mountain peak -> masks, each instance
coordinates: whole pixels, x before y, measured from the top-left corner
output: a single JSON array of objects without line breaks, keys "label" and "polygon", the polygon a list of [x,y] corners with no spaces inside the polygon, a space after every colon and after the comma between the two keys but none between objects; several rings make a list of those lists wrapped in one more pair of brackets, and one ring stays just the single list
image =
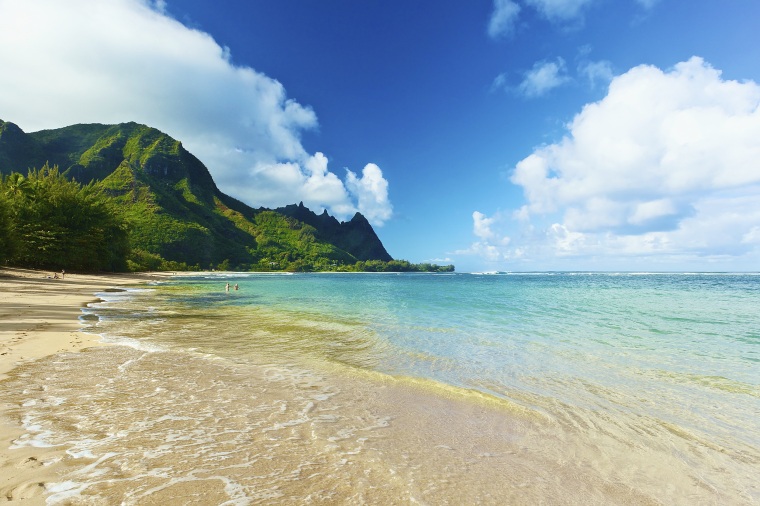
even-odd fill
[{"label": "mountain peak", "polygon": [[10,172],[18,167],[25,170],[31,167],[41,167],[48,160],[45,160],[41,148],[36,141],[27,134],[17,125],[13,123],[0,120],[0,174]]},{"label": "mountain peak", "polygon": [[376,260],[389,261],[393,259],[388,253],[369,222],[359,211],[347,222],[340,222],[334,217],[329,215],[325,209],[319,216],[301,204],[292,204],[275,210],[280,213],[303,222],[317,229],[320,238],[337,246],[345,251],[349,252],[360,260]]}]

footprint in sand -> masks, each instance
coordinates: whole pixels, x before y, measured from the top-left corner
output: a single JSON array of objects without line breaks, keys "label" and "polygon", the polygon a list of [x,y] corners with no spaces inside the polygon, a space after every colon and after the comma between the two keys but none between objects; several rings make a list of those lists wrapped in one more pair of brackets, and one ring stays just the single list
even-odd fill
[{"label": "footprint in sand", "polygon": [[45,490],[45,483],[34,481],[32,482],[27,482],[16,485],[12,485],[6,488],[0,489],[0,497],[4,497],[9,501],[24,500],[36,497],[42,494]]},{"label": "footprint in sand", "polygon": [[40,467],[44,465],[37,457],[31,456],[17,464],[16,467],[24,469]]}]

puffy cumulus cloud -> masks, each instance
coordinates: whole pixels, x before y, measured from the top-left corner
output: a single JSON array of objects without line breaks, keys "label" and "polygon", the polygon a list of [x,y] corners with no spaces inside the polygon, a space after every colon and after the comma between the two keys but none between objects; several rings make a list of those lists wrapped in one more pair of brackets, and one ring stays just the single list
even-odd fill
[{"label": "puffy cumulus cloud", "polygon": [[500,212],[490,217],[478,211],[472,212],[473,226],[473,234],[477,237],[477,241],[471,244],[469,248],[458,250],[452,253],[455,255],[462,256],[476,256],[495,264],[510,258],[513,253],[509,248],[511,240],[509,236],[503,234],[501,229],[504,224],[504,217]]},{"label": "puffy cumulus cloud", "polygon": [[576,256],[648,255],[663,258],[719,259],[726,261],[760,257],[757,239],[760,225],[760,107],[760,85],[751,81],[741,82],[723,79],[720,71],[696,56],[665,71],[645,64],[612,79],[606,98],[585,106],[568,126],[568,133],[560,142],[540,147],[516,165],[511,181],[523,188],[527,204],[513,214],[513,222],[532,227],[523,245],[538,255],[540,250],[555,255]]},{"label": "puffy cumulus cloud", "polygon": [[339,178],[326,170],[326,159],[320,154],[308,155],[299,140],[303,131],[317,127],[315,111],[288,97],[281,83],[251,68],[232,63],[230,50],[217,44],[209,34],[188,27],[167,15],[165,0],[1,0],[0,5],[0,45],[14,50],[0,52],[0,113],[3,119],[19,124],[26,132],[78,123],[115,123],[134,121],[153,126],[178,139],[207,165],[222,190],[253,205],[283,205],[299,199],[328,208],[343,218],[358,206]]},{"label": "puffy cumulus cloud", "polygon": [[302,162],[260,163],[255,165],[244,179],[249,183],[248,187],[237,189],[246,201],[254,199],[265,206],[276,207],[285,203],[302,202],[311,209],[316,211],[327,209],[340,218],[349,217],[356,209],[351,200],[349,193],[341,180],[327,168],[328,159],[320,152],[306,158]]},{"label": "puffy cumulus cloud", "polygon": [[[584,107],[569,125],[570,134],[558,143],[542,147],[517,164],[511,181],[523,186],[532,212],[550,212],[559,207],[595,213],[594,207],[605,201],[608,209],[616,208],[607,227],[645,221],[644,216],[687,211],[689,206],[678,206],[677,201],[691,201],[701,193],[760,184],[760,145],[756,141],[760,132],[760,87],[755,82],[722,81],[720,72],[695,57],[666,72],[651,66],[639,66],[614,79],[605,98]],[[666,206],[663,199],[671,199]]]},{"label": "puffy cumulus cloud", "polygon": [[371,163],[366,165],[360,177],[348,169],[345,183],[340,180],[337,175],[329,171],[327,157],[319,152],[299,162],[260,163],[251,168],[246,179],[250,184],[249,188],[239,189],[239,193],[246,197],[255,198],[263,205],[273,207],[286,203],[301,202],[312,210],[319,211],[326,208],[335,216],[342,219],[350,218],[358,210],[374,225],[381,226],[392,217],[392,205],[388,197],[388,183],[379,167]]},{"label": "puffy cumulus cloud", "polygon": [[315,112],[288,98],[280,83],[250,68],[235,66],[229,60],[229,51],[219,46],[208,34],[188,28],[154,8],[156,4],[143,0],[73,0],[63,3],[52,0],[4,0],[0,5],[0,42],[13,50],[0,53],[2,69],[0,103],[5,118],[29,130],[64,126],[73,122],[94,122],[115,123],[132,120],[155,126],[181,139],[185,144],[215,151],[239,149],[263,159],[296,158],[304,154],[299,139],[300,131],[317,125]]},{"label": "puffy cumulus cloud", "polygon": [[518,92],[526,97],[533,98],[542,96],[554,89],[564,84],[570,80],[567,71],[565,61],[560,57],[555,61],[544,61],[536,62],[531,70],[527,71],[524,75],[524,79],[518,87]]},{"label": "puffy cumulus cloud", "polygon": [[388,198],[388,183],[384,178],[381,170],[376,164],[370,163],[365,166],[360,177],[348,169],[347,174],[346,184],[349,190],[356,198],[358,202],[358,209],[370,221],[380,226],[392,217],[392,206]]},{"label": "puffy cumulus cloud", "polygon": [[476,210],[472,215],[473,221],[473,234],[483,240],[491,240],[495,235],[491,228],[495,218],[490,218]]},{"label": "puffy cumulus cloud", "polygon": [[494,0],[494,8],[489,21],[488,28],[488,35],[493,38],[498,38],[512,33],[520,11],[520,6],[515,2],[511,0]]}]

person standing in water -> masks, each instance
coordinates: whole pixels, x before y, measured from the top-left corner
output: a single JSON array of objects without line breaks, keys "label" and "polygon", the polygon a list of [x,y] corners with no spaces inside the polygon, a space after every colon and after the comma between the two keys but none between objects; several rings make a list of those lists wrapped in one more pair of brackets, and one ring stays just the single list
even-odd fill
[{"label": "person standing in water", "polygon": [[230,291],[230,284],[228,283],[226,283],[225,291],[228,292]]},{"label": "person standing in water", "polygon": [[235,291],[239,290],[239,287],[237,283],[234,285],[234,289]]}]

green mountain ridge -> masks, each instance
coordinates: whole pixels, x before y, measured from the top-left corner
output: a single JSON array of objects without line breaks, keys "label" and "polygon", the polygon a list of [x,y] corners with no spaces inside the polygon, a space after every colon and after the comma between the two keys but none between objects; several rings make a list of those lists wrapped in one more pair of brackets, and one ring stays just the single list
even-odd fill
[{"label": "green mountain ridge", "polygon": [[348,222],[341,222],[326,213],[317,215],[300,204],[273,210],[264,208],[255,209],[221,192],[203,163],[184,148],[180,142],[154,128],[132,122],[115,125],[83,124],[25,134],[16,124],[0,120],[0,175],[14,172],[26,174],[29,169],[55,165],[66,178],[85,185],[91,184],[104,193],[117,205],[127,224],[132,268],[156,268],[170,264],[208,268],[213,266],[246,270],[328,270],[362,261],[389,262],[393,260],[365,217],[358,213]]}]

